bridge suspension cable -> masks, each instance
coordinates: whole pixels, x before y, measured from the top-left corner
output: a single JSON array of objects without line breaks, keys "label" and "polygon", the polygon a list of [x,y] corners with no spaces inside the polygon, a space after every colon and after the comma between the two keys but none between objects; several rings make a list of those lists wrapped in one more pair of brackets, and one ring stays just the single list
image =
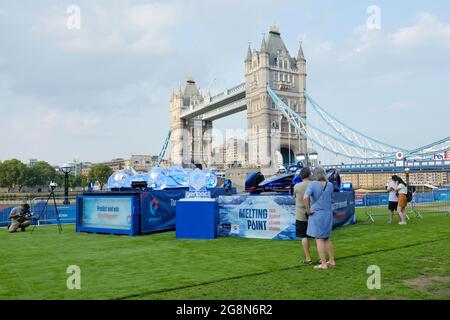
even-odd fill
[{"label": "bridge suspension cable", "polygon": [[350,127],[329,113],[322,107],[305,91],[305,97],[310,104],[314,111],[316,111],[322,119],[333,131],[346,140],[350,142],[355,142],[363,148],[367,148],[378,151],[382,153],[387,152],[395,152],[400,151],[404,153],[405,157],[412,159],[416,158],[421,159],[432,156],[437,153],[441,153],[450,150],[450,137],[440,140],[428,145],[412,150],[408,150],[404,148],[388,144],[368,136],[361,132]]},{"label": "bridge suspension cable", "polygon": [[442,153],[448,151],[450,151],[450,136],[445,138],[428,145],[412,150],[407,154],[408,158],[419,158],[419,159],[427,156],[431,156],[437,153]]},{"label": "bridge suspension cable", "polygon": [[159,166],[163,160],[167,151],[168,146],[170,141],[171,134],[170,130],[169,132],[165,139],[162,150],[160,152],[157,161],[157,166]]},{"label": "bridge suspension cable", "polygon": [[315,126],[302,117],[285,104],[269,86],[267,86],[267,91],[274,103],[276,107],[284,116],[287,120],[313,143],[332,153],[346,158],[370,161],[381,160],[390,160],[395,158],[395,151],[390,150],[388,151],[377,150],[368,146],[363,146],[352,141],[348,138],[334,136]]},{"label": "bridge suspension cable", "polygon": [[346,140],[350,142],[355,143],[364,148],[368,149],[375,150],[382,153],[389,153],[401,151],[407,154],[408,150],[382,142],[376,139],[370,137],[361,132],[350,127],[330,114],[323,108],[305,91],[305,96],[308,101],[312,107],[319,115],[330,128],[334,130],[337,134]]}]

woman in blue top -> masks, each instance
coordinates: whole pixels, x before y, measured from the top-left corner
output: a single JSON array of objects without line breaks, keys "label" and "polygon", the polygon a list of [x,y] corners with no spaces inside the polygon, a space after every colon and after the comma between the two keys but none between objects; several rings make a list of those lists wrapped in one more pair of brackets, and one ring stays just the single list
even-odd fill
[{"label": "woman in blue top", "polygon": [[[326,269],[336,266],[332,244],[330,238],[333,225],[332,194],[334,189],[332,183],[328,182],[324,169],[320,167],[316,167],[313,174],[315,181],[311,182],[308,186],[304,196],[304,201],[305,207],[309,215],[307,234],[309,236],[316,239],[316,245],[320,259],[320,263],[313,268],[318,269]],[[326,253],[328,253],[328,263],[326,259]]]}]

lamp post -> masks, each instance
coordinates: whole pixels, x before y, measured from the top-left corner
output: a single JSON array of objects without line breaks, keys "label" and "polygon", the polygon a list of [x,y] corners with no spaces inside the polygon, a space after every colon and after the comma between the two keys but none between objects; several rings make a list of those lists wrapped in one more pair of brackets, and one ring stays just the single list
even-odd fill
[{"label": "lamp post", "polygon": [[409,178],[410,168],[405,168],[406,180],[406,184],[409,185]]},{"label": "lamp post", "polygon": [[68,199],[69,193],[69,189],[68,191],[69,185],[69,173],[71,172],[72,168],[73,167],[68,164],[65,164],[61,167],[61,171],[65,174],[64,185],[64,199],[63,204],[65,205],[69,205],[70,203]]},{"label": "lamp post", "polygon": [[304,154],[297,154],[296,157],[297,162],[301,162],[304,163],[302,162],[306,159],[306,155]]},{"label": "lamp post", "polygon": [[315,152],[311,152],[313,153],[309,153],[308,157],[310,161],[310,164],[308,165],[316,165],[316,161],[318,160],[318,154]]},{"label": "lamp post", "polygon": [[301,162],[305,161],[304,165],[305,164],[307,166],[315,165],[315,163],[318,159],[318,154],[315,152],[311,152],[313,153],[308,153],[304,154],[302,153],[297,155],[296,157],[297,161]]}]

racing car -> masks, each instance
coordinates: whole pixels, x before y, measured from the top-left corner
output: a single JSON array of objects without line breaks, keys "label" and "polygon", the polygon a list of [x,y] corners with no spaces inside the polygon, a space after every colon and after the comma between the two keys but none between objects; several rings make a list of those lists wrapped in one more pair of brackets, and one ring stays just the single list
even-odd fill
[{"label": "racing car", "polygon": [[[302,181],[300,175],[300,171],[304,166],[300,163],[289,166],[287,170],[279,170],[278,173],[266,179],[263,174],[259,171],[250,172],[247,176],[245,183],[245,192],[249,192],[251,194],[259,194],[264,192],[268,192],[291,193],[292,195],[294,185]],[[329,182],[333,183],[335,192],[339,191],[341,186],[341,181],[339,173],[335,168],[326,170],[327,177]]]}]

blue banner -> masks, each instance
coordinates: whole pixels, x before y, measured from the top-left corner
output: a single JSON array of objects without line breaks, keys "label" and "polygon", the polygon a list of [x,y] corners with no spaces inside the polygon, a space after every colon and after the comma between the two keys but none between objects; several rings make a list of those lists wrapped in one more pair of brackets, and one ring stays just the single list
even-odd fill
[{"label": "blue banner", "polygon": [[[185,194],[188,189],[182,189],[178,189],[156,190],[141,193],[141,233],[149,233],[167,230],[175,230],[176,222],[175,215],[176,207],[176,201],[185,197]],[[217,198],[218,196],[227,194],[227,190],[224,188],[213,188],[209,190],[212,198]],[[236,194],[236,189],[232,188],[229,192],[232,194]]]},{"label": "blue banner", "polygon": [[8,225],[9,221],[8,217],[10,213],[10,211],[15,207],[7,206],[0,206],[0,227],[3,227]]},{"label": "blue banner", "polygon": [[175,189],[171,190],[160,190],[141,193],[141,233],[147,233],[165,230],[171,230],[175,229],[175,211],[176,201],[184,197],[186,189]]},{"label": "blue banner", "polygon": [[355,192],[335,192],[332,196],[333,220],[333,228],[335,228],[346,225],[356,223],[355,206]]},{"label": "blue banner", "polygon": [[[219,217],[218,236],[235,236],[249,238],[254,238],[284,240],[291,240],[296,239],[295,229],[296,225],[296,215],[295,200],[293,197],[285,195],[256,196],[244,195],[239,195],[235,196],[221,196],[218,198],[219,212]],[[355,194],[352,192],[342,192],[338,193],[334,193],[332,198],[333,204],[333,228],[338,227],[356,222],[355,209]]]},{"label": "blue banner", "polygon": [[276,239],[280,240],[295,239],[295,199],[289,196],[259,196],[240,195],[236,196],[221,196],[218,198],[219,214],[219,219],[218,236],[236,236],[249,238]]}]

